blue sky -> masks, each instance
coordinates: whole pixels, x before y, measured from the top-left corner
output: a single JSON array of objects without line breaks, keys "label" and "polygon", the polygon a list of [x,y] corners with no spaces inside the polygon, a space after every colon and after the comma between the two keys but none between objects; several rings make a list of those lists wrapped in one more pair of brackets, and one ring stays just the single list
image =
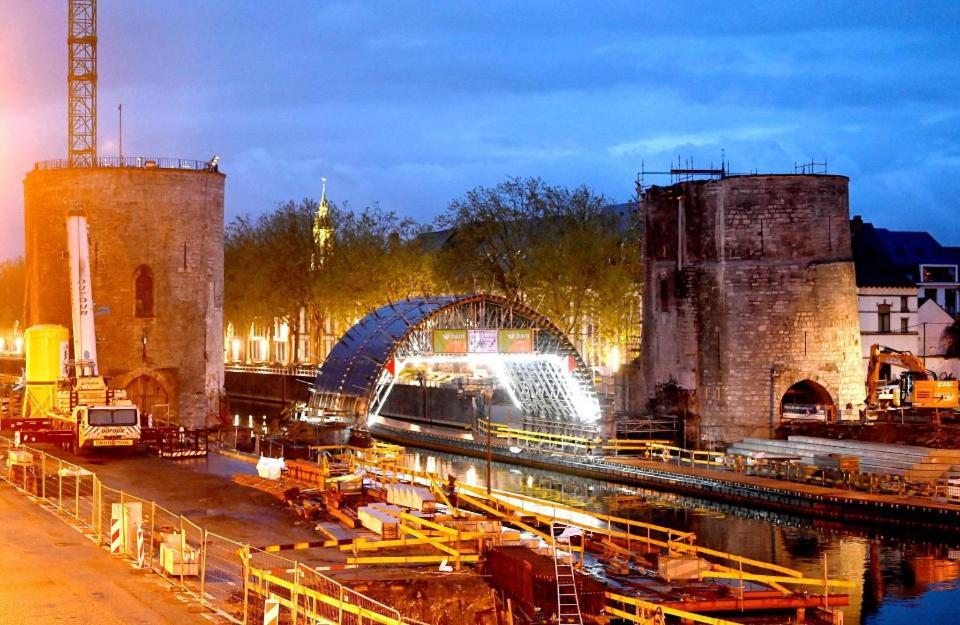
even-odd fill
[{"label": "blue sky", "polygon": [[[124,103],[124,154],[207,159],[218,153],[227,178],[227,216],[268,210],[279,201],[318,195],[321,175],[328,177],[331,198],[358,206],[373,203],[427,221],[470,187],[495,184],[507,176],[539,176],[554,184],[587,185],[617,201],[629,200],[638,169],[665,169],[679,155],[701,165],[718,162],[723,148],[735,171],[792,171],[795,162],[828,160],[830,171],[851,177],[851,211],[888,228],[930,230],[946,244],[960,244],[960,2],[802,2],[336,2],[225,0],[99,0],[100,154],[117,153],[116,104]],[[22,253],[22,178],[34,161],[66,155],[66,0],[0,0],[0,259]]]}]

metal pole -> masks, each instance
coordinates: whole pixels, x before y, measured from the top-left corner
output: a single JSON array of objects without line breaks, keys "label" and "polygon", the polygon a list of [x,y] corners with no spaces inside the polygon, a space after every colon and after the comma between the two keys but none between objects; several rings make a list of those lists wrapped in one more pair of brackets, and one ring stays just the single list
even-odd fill
[{"label": "metal pole", "polygon": [[199,591],[201,607],[205,607],[205,575],[206,571],[207,549],[208,532],[205,528],[201,533],[200,568],[200,591]]},{"label": "metal pole", "polygon": [[243,612],[242,625],[248,625],[249,597],[249,576],[250,546],[245,544],[240,554],[242,562],[243,572]]},{"label": "metal pole", "polygon": [[119,130],[118,135],[120,164],[121,168],[123,165],[123,153],[122,130],[122,103],[118,105]]},{"label": "metal pole", "polygon": [[490,420],[488,415],[487,423],[486,430],[487,428],[486,443],[486,491],[488,496],[491,495],[492,469],[492,446],[491,433],[492,429]]},{"label": "metal pole", "polygon": [[180,525],[180,544],[181,548],[180,553],[180,586],[181,590],[185,589],[184,578],[184,571],[186,560],[186,540],[184,522],[184,518],[181,514],[179,521]]},{"label": "metal pole", "polygon": [[155,524],[156,510],[156,502],[151,500],[150,525],[150,546],[149,567],[152,571],[154,563],[154,551],[153,551],[155,542],[154,539]]}]

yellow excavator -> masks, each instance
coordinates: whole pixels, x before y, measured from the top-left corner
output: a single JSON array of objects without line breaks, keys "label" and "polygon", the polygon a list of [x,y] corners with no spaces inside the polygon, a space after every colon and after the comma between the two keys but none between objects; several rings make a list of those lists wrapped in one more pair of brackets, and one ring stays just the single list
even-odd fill
[{"label": "yellow excavator", "polygon": [[[954,379],[939,379],[936,373],[927,369],[923,359],[907,351],[901,351],[875,344],[871,346],[867,380],[867,407],[874,410],[905,407],[921,410],[957,410],[960,405],[958,401],[958,381]],[[885,387],[880,387],[880,371],[883,364],[895,366],[906,370],[900,377],[899,381]]]}]

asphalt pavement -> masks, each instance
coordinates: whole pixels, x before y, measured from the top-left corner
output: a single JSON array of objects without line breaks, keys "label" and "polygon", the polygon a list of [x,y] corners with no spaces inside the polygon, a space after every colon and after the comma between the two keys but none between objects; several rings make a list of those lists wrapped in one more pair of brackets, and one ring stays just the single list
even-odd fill
[{"label": "asphalt pavement", "polygon": [[189,612],[188,606],[160,577],[134,571],[128,563],[115,559],[61,519],[38,506],[8,485],[0,483],[0,620],[0,625],[44,625],[48,624],[93,625],[133,624],[178,625],[209,624],[213,621],[200,614]]}]

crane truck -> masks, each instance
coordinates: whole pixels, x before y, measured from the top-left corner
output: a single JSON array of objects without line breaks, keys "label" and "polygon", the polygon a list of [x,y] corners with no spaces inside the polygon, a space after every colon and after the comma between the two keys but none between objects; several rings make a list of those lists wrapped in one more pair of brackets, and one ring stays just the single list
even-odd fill
[{"label": "crane truck", "polygon": [[125,391],[109,388],[99,370],[89,260],[88,224],[83,210],[74,209],[68,212],[66,220],[70,276],[73,345],[73,357],[71,361],[67,329],[57,325],[32,326],[25,333],[25,393],[21,418],[12,424],[23,442],[57,442],[75,451],[104,447],[134,447],[140,443],[142,432],[138,408],[126,396]]}]

